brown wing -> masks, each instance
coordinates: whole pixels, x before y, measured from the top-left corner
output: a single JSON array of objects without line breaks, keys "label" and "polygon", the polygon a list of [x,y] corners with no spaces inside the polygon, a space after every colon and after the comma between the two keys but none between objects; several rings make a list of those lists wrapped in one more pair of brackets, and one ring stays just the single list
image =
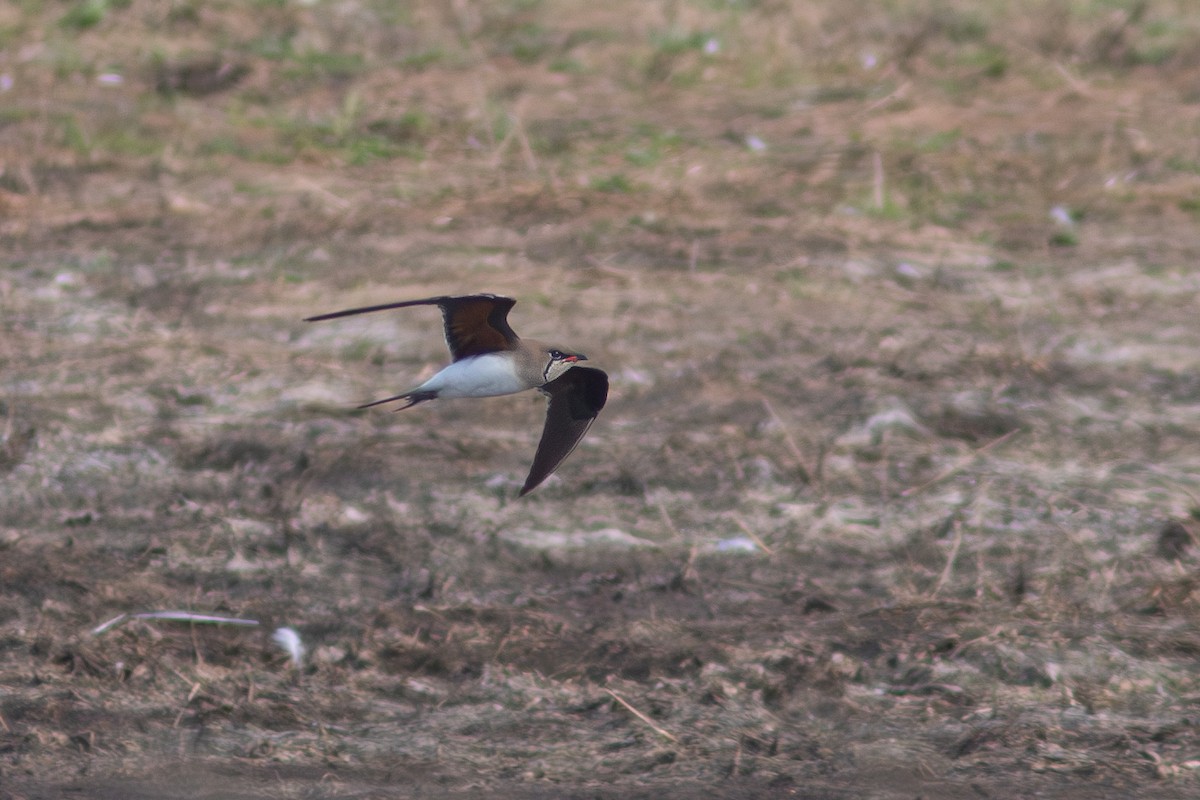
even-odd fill
[{"label": "brown wing", "polygon": [[454,360],[513,348],[519,339],[507,322],[507,314],[515,304],[514,299],[492,295],[474,295],[470,296],[441,298],[440,306],[443,312],[446,340]]},{"label": "brown wing", "polygon": [[423,305],[438,305],[442,311],[447,343],[454,361],[475,355],[511,349],[519,339],[508,323],[507,315],[516,302],[511,298],[488,294],[464,296],[444,296],[355,308],[309,317],[305,321],[318,321],[371,312]]},{"label": "brown wing", "polygon": [[569,369],[562,375],[540,389],[550,397],[543,431],[532,466],[520,494],[522,496],[533,490],[552,473],[572,453],[606,403],[609,383],[607,374],[599,369],[575,366]]}]

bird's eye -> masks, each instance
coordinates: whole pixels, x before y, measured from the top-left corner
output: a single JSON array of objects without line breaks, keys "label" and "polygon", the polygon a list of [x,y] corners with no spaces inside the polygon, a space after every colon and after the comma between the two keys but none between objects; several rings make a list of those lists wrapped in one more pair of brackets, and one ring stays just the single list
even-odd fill
[{"label": "bird's eye", "polygon": [[556,360],[560,360],[564,358],[564,354],[562,351],[555,349],[550,349],[549,353],[552,359]]}]

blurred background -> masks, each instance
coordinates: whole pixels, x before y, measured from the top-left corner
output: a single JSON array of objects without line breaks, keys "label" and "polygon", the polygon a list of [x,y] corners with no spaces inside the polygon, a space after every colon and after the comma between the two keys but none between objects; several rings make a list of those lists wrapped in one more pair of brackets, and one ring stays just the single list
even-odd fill
[{"label": "blurred background", "polygon": [[[1185,0],[892,0],[888,2],[424,0],[18,0],[0,5],[0,778],[21,796],[244,796],[563,796],[920,796],[1192,797],[1200,776],[1196,535],[1200,481],[1200,18]],[[351,306],[481,290],[514,296],[513,328],[581,350],[613,377],[611,401],[577,452],[535,494],[516,502],[545,414],[538,396],[426,405],[398,414],[352,407],[414,386],[447,360],[438,313],[424,308],[309,325],[303,317]],[[92,635],[103,620],[161,608],[255,619],[258,630],[141,619]],[[282,624],[298,630],[308,654],[298,669],[269,637]]]}]

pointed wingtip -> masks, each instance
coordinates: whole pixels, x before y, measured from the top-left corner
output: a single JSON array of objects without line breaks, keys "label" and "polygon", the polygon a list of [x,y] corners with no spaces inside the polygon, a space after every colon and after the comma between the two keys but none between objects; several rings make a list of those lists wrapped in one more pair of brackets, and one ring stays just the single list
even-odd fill
[{"label": "pointed wingtip", "polygon": [[519,496],[523,496],[544,482],[575,449],[605,405],[608,388],[608,375],[601,370],[589,367],[573,366],[563,374],[541,388],[550,398],[542,434],[524,486]]}]

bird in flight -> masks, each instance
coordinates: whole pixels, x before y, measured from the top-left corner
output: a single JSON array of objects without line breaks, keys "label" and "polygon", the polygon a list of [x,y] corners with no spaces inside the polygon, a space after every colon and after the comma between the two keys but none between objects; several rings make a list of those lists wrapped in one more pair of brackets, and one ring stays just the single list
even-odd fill
[{"label": "bird in flight", "polygon": [[408,391],[359,406],[365,408],[395,401],[405,401],[396,411],[439,398],[486,397],[510,394],[536,388],[549,398],[543,431],[532,465],[519,496],[524,496],[547,478],[572,453],[606,403],[609,382],[607,374],[599,369],[577,365],[587,356],[530,339],[520,339],[506,319],[516,300],[493,293],[459,296],[443,296],[360,307],[313,316],[305,320],[312,322],[384,310],[435,304],[442,312],[446,339],[452,358],[451,363],[420,385]]}]

